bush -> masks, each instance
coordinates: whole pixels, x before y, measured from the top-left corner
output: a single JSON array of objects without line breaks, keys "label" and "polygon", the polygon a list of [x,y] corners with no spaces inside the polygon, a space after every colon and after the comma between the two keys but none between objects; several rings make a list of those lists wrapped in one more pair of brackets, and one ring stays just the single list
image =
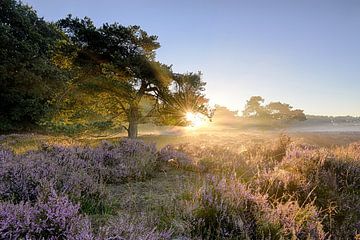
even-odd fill
[{"label": "bush", "polygon": [[319,215],[316,208],[311,204],[306,204],[301,208],[296,201],[290,201],[283,203],[271,204],[265,195],[250,191],[245,185],[234,179],[219,179],[212,177],[206,181],[204,185],[196,195],[191,205],[191,211],[190,220],[192,224],[192,233],[196,236],[201,236],[202,239],[308,239],[321,239],[325,238]]},{"label": "bush", "polygon": [[191,158],[185,153],[176,149],[175,147],[171,145],[167,145],[160,150],[158,154],[158,159],[163,162],[168,162],[176,165],[176,167],[186,168],[190,168],[193,167],[193,163],[194,164]]},{"label": "bush", "polygon": [[359,206],[360,198],[360,164],[357,159],[358,153],[358,145],[355,143],[347,146],[325,149],[314,146],[301,144],[291,144],[288,148],[283,160],[273,168],[259,173],[255,182],[262,193],[269,194],[270,200],[274,202],[279,201],[283,204],[292,199],[296,199],[298,203],[303,205],[308,202],[312,202],[318,209],[322,209],[321,214],[323,221],[324,228],[332,238],[339,239],[351,239],[355,236],[360,225],[360,204]]},{"label": "bush", "polygon": [[47,195],[40,196],[38,200],[33,205],[29,202],[21,202],[17,204],[9,203],[0,203],[0,235],[1,239],[93,239],[90,223],[88,219],[79,214],[79,205],[72,204],[67,197],[60,197],[53,191]]},{"label": "bush", "polygon": [[352,143],[347,146],[338,147],[333,150],[334,155],[339,158],[344,159],[350,159],[358,161],[360,161],[360,142],[356,142]]},{"label": "bush", "polygon": [[154,172],[159,167],[159,163],[157,157],[157,150],[154,144],[147,144],[142,141],[138,140],[128,139],[122,139],[118,145],[112,145],[107,143],[103,143],[102,145],[95,149],[95,152],[100,152],[104,153],[103,158],[103,164],[106,172],[104,178],[108,183],[121,183],[126,182],[130,180],[141,180],[151,176]]},{"label": "bush", "polygon": [[281,162],[286,155],[288,147],[291,145],[292,141],[290,137],[284,134],[281,134],[277,141],[273,141],[266,144],[263,143],[259,144],[258,143],[254,144],[249,144],[246,151],[245,150],[244,155],[248,162],[252,164],[257,166],[258,169],[267,170],[274,168],[279,162]]},{"label": "bush", "polygon": [[315,148],[312,146],[291,144],[286,151],[286,153],[282,160],[276,164],[273,168],[261,170],[256,178],[255,182],[258,188],[260,188],[262,193],[268,194],[270,198],[276,200],[280,198],[285,201],[295,198],[302,203],[307,200],[309,193],[315,188],[314,183],[319,181],[318,170],[321,164],[326,157],[328,153]]},{"label": "bush", "polygon": [[202,239],[241,239],[254,238],[256,235],[255,223],[256,219],[255,215],[259,212],[256,202],[258,196],[252,195],[245,186],[239,183],[234,184],[225,179],[220,180],[214,177],[209,177],[193,200],[191,220],[193,229],[192,230],[192,234],[196,236],[201,236]]},{"label": "bush", "polygon": [[0,199],[7,201],[11,200],[17,203],[24,201],[35,201],[39,194],[42,185],[51,183],[57,192],[67,194],[70,198],[76,202],[80,201],[83,210],[91,213],[107,211],[105,200],[106,194],[104,183],[123,183],[132,180],[144,179],[150,176],[157,170],[159,163],[157,152],[154,144],[146,144],[141,141],[128,139],[124,139],[117,144],[111,144],[105,141],[95,148],[74,146],[72,147],[54,146],[44,145],[39,151],[31,151],[21,155],[14,155],[10,152],[3,149],[0,152]]},{"label": "bush", "polygon": [[313,203],[305,204],[300,207],[297,201],[288,201],[284,203],[278,203],[271,208],[264,211],[261,219],[258,223],[258,232],[263,238],[274,239],[325,239],[326,235],[323,229],[321,218],[317,209]]},{"label": "bush", "polygon": [[2,164],[9,159],[12,159],[14,156],[13,152],[9,150],[4,149],[0,147],[0,164]]},{"label": "bush", "polygon": [[[25,238],[44,239],[92,239],[88,220],[78,214],[80,206],[72,204],[69,199],[75,202],[80,202],[82,211],[93,214],[106,212],[106,195],[104,182],[111,183],[122,183],[134,179],[143,179],[152,175],[159,166],[158,154],[154,144],[146,144],[142,141],[125,139],[116,144],[111,144],[107,142],[103,142],[95,148],[74,146],[70,147],[43,145],[40,150],[27,152],[21,155],[15,155],[10,151],[0,148],[0,201],[8,201],[0,203],[0,234],[0,238],[11,239]],[[141,222],[134,222],[130,227],[124,219],[122,230],[114,225],[119,223],[112,222],[106,229],[111,236],[120,235],[132,239],[169,239],[170,232],[166,231],[162,232],[158,231]],[[56,192],[70,197],[57,197]],[[44,194],[48,189],[52,189],[51,193]]]},{"label": "bush", "polygon": [[236,148],[232,149],[228,147],[220,145],[209,146],[207,147],[203,145],[199,144],[181,144],[175,148],[173,147],[169,147],[169,150],[165,148],[165,155],[167,154],[171,155],[171,149],[175,149],[179,153],[175,153],[175,160],[177,155],[182,155],[189,156],[177,161],[179,166],[205,173],[209,173],[221,175],[231,175],[236,174],[237,176],[241,176],[245,179],[250,179],[257,171],[257,164],[259,163],[253,164],[248,162],[244,155],[244,146],[236,146]]},{"label": "bush", "polygon": [[72,199],[81,201],[92,196],[104,195],[103,187],[101,185],[101,181],[92,171],[92,165],[88,162],[76,156],[76,148],[68,148],[54,147],[54,148],[33,152],[29,152],[25,154],[11,157],[11,155],[7,156],[0,166],[0,198],[3,200],[10,200],[16,203],[23,201],[35,201],[39,195],[42,185],[51,183],[57,192],[68,194]]}]

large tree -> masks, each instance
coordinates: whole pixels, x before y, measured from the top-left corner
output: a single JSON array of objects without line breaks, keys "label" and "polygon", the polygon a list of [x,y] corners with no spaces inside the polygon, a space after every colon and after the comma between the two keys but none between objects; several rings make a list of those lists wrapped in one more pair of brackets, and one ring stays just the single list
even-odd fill
[{"label": "large tree", "polygon": [[57,42],[62,38],[61,32],[53,25],[46,22],[37,16],[36,12],[29,7],[21,3],[14,0],[1,0],[0,3],[0,107],[0,131],[7,131],[20,130],[37,123],[49,109],[50,101],[59,87],[63,82],[64,74],[51,62],[52,51]]},{"label": "large tree", "polygon": [[[169,113],[169,106],[176,106],[183,102],[189,101],[190,96],[199,102],[192,101],[191,109],[184,108],[183,111],[204,111],[206,102],[202,95],[204,84],[200,79],[200,74],[174,74],[169,66],[156,61],[155,56],[156,51],[160,46],[156,36],[149,35],[138,26],[132,26],[126,27],[119,24],[104,24],[97,28],[89,18],[80,19],[69,16],[58,22],[59,27],[68,35],[68,41],[59,46],[56,62],[61,67],[70,69],[73,74],[72,90],[80,92],[84,95],[90,96],[92,111],[97,112],[102,111],[110,120],[117,119],[127,123],[124,127],[128,132],[130,139],[138,136],[138,124],[153,119],[158,123],[166,122],[162,117]],[[178,111],[173,111],[171,118],[179,117]],[[87,98],[78,98],[79,102]],[[83,107],[90,103],[82,103]]]}]

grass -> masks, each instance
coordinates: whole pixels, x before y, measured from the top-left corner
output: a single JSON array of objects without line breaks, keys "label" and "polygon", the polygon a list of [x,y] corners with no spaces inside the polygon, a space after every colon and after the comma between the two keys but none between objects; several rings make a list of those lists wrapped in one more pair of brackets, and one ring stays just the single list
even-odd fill
[{"label": "grass", "polygon": [[196,173],[177,169],[167,169],[167,171],[160,172],[155,177],[143,182],[132,182],[121,185],[115,185],[109,186],[110,193],[114,209],[120,214],[143,216],[145,212],[147,218],[157,219],[159,227],[168,227],[175,224],[176,226],[176,221],[180,221],[177,210],[180,210],[181,201],[188,198],[190,193],[196,189],[197,184],[202,177],[202,176]]},{"label": "grass", "polygon": [[[356,183],[360,178],[358,174],[359,164],[356,159],[359,155],[357,148],[342,147],[360,139],[360,134],[352,133],[290,133],[291,139],[295,144],[308,146],[317,145],[315,153],[329,150],[334,157],[323,160],[313,157],[307,157],[307,151],[302,150],[300,158],[294,157],[284,162],[284,157],[289,149],[287,140],[277,140],[279,132],[243,132],[233,134],[198,134],[175,136],[165,136],[145,135],[140,138],[146,142],[156,142],[158,149],[170,143],[193,157],[194,168],[184,168],[178,165],[164,164],[149,178],[118,184],[108,184],[106,187],[110,195],[106,202],[106,209],[101,213],[94,213],[90,215],[95,233],[100,231],[110,220],[120,216],[129,216],[129,219],[141,219],[150,224],[150,229],[155,228],[160,231],[170,229],[174,236],[186,236],[194,237],[191,225],[196,217],[193,213],[202,204],[201,210],[203,213],[200,218],[206,217],[217,218],[223,214],[237,218],[236,211],[242,211],[231,192],[226,189],[217,188],[221,197],[216,201],[223,202],[229,206],[213,205],[220,213],[208,212],[207,204],[196,198],[206,185],[208,175],[216,176],[220,179],[235,179],[234,186],[245,184],[251,186],[254,196],[258,193],[269,195],[269,205],[255,202],[251,205],[262,211],[272,212],[273,216],[294,215],[293,219],[278,219],[265,215],[254,215],[261,227],[262,234],[283,231],[279,226],[286,223],[290,226],[296,226],[302,239],[309,226],[317,226],[321,223],[314,220],[318,213],[329,238],[336,239],[341,236],[349,237],[355,224],[350,222],[360,220],[358,210],[350,210],[357,205],[359,190]],[[38,150],[42,144],[58,144],[66,146],[79,145],[95,146],[104,140],[117,142],[118,138],[101,138],[87,137],[72,138],[64,136],[57,136],[22,134],[0,136],[0,144],[20,154],[30,150]],[[227,219],[228,228],[236,227],[235,223]],[[304,222],[299,214],[305,214],[308,222]],[[213,233],[222,234],[220,230],[215,229]],[[250,236],[258,230],[251,229]],[[269,225],[263,223],[267,221],[274,221]],[[291,222],[300,217],[300,222]],[[229,196],[227,200],[221,196]],[[207,230],[203,229],[205,236]],[[291,208],[294,213],[289,212]]]},{"label": "grass", "polygon": [[[204,141],[213,144],[220,145],[224,145],[224,139],[226,139],[226,145],[235,145],[248,144],[249,142],[258,143],[263,143],[267,140],[276,138],[280,132],[278,131],[242,131],[234,130],[232,131],[226,131],[225,135],[223,131],[201,132],[189,132],[188,134],[174,135],[148,134],[140,135],[140,139],[148,143],[156,143],[158,148],[164,147],[165,145],[172,144],[190,143]],[[17,153],[23,153],[30,150],[37,150],[41,144],[58,144],[68,146],[79,144],[94,146],[104,140],[112,142],[117,141],[125,135],[123,134],[118,135],[116,134],[105,136],[92,136],[84,135],[76,137],[71,137],[64,135],[27,134],[11,134],[9,135],[0,135],[0,145],[10,148]],[[360,132],[289,132],[288,135],[291,136],[293,140],[310,144],[314,144],[320,146],[327,147],[335,145],[345,145],[355,141],[360,141]]]}]

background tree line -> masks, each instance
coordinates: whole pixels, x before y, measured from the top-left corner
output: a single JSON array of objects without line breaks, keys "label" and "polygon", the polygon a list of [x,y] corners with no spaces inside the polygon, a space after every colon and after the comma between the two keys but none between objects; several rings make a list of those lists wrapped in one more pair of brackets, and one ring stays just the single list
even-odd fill
[{"label": "background tree line", "polygon": [[279,102],[271,102],[264,106],[264,99],[260,96],[252,96],[247,102],[244,109],[243,113],[243,117],[264,120],[278,120],[289,121],[294,120],[303,121],[307,120],[303,110],[297,109],[293,109],[293,107],[288,104]]}]

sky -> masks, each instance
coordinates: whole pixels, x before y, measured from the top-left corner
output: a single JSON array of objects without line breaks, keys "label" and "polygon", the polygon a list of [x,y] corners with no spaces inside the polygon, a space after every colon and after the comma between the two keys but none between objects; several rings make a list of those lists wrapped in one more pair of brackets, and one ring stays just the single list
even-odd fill
[{"label": "sky", "polygon": [[323,115],[347,115],[360,116],[360,1],[356,0],[233,0],[127,0],[104,0],[100,1],[72,0],[23,0],[36,10],[39,15],[50,21],[55,21],[65,17],[70,13],[74,16],[82,17],[89,16],[98,27],[105,22],[117,22],[123,25],[138,25],[150,34],[159,36],[161,47],[157,53],[157,59],[164,63],[173,65],[173,70],[177,72],[203,72],[203,80],[207,82],[206,94],[212,103],[222,105],[234,110],[243,110],[246,100],[252,96],[259,95],[265,98],[266,102],[277,101],[288,103],[295,108],[303,109],[306,114]]}]

